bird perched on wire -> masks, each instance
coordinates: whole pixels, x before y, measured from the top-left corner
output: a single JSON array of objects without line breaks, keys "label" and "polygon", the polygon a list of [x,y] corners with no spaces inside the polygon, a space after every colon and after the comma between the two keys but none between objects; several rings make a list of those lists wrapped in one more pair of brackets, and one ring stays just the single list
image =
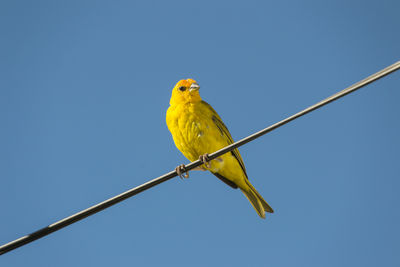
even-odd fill
[{"label": "bird perched on wire", "polygon": [[[244,163],[237,148],[213,160],[209,161],[207,153],[212,153],[234,142],[227,128],[215,110],[207,103],[201,99],[199,92],[200,87],[196,81],[192,79],[186,79],[178,82],[173,89],[169,107],[166,116],[166,122],[174,140],[175,144],[185,157],[192,161],[199,159],[204,163],[198,168],[202,170],[208,170],[221,180],[233,188],[239,188],[249,200],[260,217],[265,218],[265,212],[273,213],[273,209],[268,204],[252,185],[248,179]],[[176,168],[177,173],[181,177],[189,178],[183,164]]]}]

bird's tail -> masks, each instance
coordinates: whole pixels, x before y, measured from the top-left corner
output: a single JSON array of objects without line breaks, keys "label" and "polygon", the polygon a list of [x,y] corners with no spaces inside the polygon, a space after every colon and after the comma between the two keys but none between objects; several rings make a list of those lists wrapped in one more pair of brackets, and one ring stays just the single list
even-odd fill
[{"label": "bird's tail", "polygon": [[246,178],[245,180],[247,187],[248,188],[240,188],[241,190],[250,202],[261,218],[265,218],[265,212],[273,213],[274,211],[258,192],[256,190]]}]

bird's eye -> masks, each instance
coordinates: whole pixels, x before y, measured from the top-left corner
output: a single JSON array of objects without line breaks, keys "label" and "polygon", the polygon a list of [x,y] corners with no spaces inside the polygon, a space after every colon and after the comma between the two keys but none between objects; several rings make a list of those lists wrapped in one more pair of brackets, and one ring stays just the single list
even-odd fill
[{"label": "bird's eye", "polygon": [[186,89],[186,87],[184,86],[182,86],[180,87],[179,88],[180,91],[185,91]]}]

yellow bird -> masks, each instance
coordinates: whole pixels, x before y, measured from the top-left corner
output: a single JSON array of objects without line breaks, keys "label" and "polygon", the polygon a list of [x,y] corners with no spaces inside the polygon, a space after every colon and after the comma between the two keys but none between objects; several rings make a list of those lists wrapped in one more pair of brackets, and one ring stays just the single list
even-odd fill
[{"label": "yellow bird", "polygon": [[[179,81],[173,89],[169,107],[166,116],[166,122],[174,140],[175,144],[185,157],[192,161],[199,159],[204,163],[199,169],[208,170],[231,187],[240,189],[248,199],[260,217],[265,218],[265,212],[273,213],[273,210],[251,184],[248,179],[243,161],[237,148],[211,161],[208,161],[207,153],[212,153],[234,142],[227,128],[215,110],[207,103],[201,99],[199,92],[199,85],[195,80],[191,79]],[[184,165],[180,165],[176,170],[180,176],[185,172]]]}]

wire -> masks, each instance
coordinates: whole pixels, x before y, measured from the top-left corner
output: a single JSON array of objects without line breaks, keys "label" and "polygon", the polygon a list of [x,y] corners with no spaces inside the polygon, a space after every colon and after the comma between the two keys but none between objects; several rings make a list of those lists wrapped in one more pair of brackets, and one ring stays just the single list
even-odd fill
[{"label": "wire", "polygon": [[[0,255],[1,255],[52,233],[105,209],[146,190],[177,176],[177,172],[174,170],[150,181],[129,190],[118,195],[86,209],[45,227],[39,230],[3,245],[0,248]],[[208,156],[210,160],[214,159],[257,138],[282,126],[289,122],[340,98],[365,86],[399,69],[400,69],[400,61],[395,63],[355,84],[297,113],[266,128],[223,148],[213,153]],[[197,160],[186,165],[185,164],[185,169],[189,171],[203,164],[200,160]]]}]

